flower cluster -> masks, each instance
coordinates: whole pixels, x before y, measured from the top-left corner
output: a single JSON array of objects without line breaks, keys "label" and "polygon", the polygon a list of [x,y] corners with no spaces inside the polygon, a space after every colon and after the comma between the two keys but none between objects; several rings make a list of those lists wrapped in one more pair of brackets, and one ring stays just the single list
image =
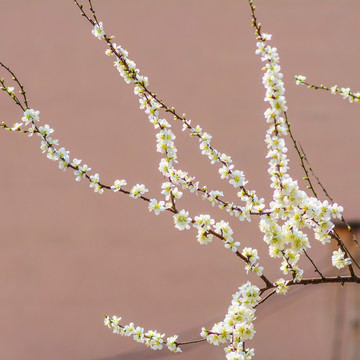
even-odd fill
[{"label": "flower cluster", "polygon": [[225,247],[233,251],[233,252],[237,252],[237,247],[240,246],[240,242],[234,240],[232,236],[233,235],[233,231],[228,222],[223,221],[225,220],[220,220],[222,221],[216,223],[215,226],[215,231],[220,234],[221,234],[225,243]]},{"label": "flower cluster", "polygon": [[255,319],[255,307],[261,299],[259,295],[260,291],[258,287],[248,282],[239,288],[239,291],[234,294],[232,301],[224,320],[215,324],[214,325],[211,330],[209,330],[202,328],[201,336],[205,338],[210,343],[214,345],[230,342],[230,345],[225,348],[225,351],[227,360],[246,360],[251,359],[254,355],[254,349],[245,349],[244,346],[245,341],[250,340],[254,337],[255,331],[253,323]]},{"label": "flower cluster", "polygon": [[[104,325],[111,329],[112,329],[113,333],[122,335],[123,336],[132,336],[135,341],[144,344],[149,347],[153,350],[160,350],[163,348],[165,335],[153,330],[149,330],[145,332],[144,328],[139,326],[135,326],[132,322],[129,324],[124,326],[120,324],[121,317],[113,316],[111,319],[109,316],[105,315]],[[168,337],[165,344],[170,351],[176,353],[181,351],[178,345],[177,339],[179,335],[173,335],[175,336]]]},{"label": "flower cluster", "polygon": [[103,28],[103,24],[101,21],[100,23],[95,25],[93,30],[92,31],[93,35],[99,39],[99,40],[103,39],[104,33],[105,35]]},{"label": "flower cluster", "polygon": [[332,265],[337,268],[340,269],[351,264],[351,259],[349,258],[345,258],[345,254],[339,247],[338,251],[334,251],[332,257]]},{"label": "flower cluster", "polygon": [[183,209],[183,210],[180,211],[173,216],[173,220],[176,228],[180,230],[181,231],[186,229],[186,230],[190,229],[190,224],[192,223],[192,219],[189,216],[189,212]]},{"label": "flower cluster", "polygon": [[273,284],[277,287],[276,289],[276,293],[284,295],[288,292],[289,288],[289,286],[287,286],[288,282],[289,281],[286,281],[282,278],[278,280]]},{"label": "flower cluster", "polygon": [[242,252],[242,254],[248,261],[246,265],[245,266],[247,273],[250,271],[255,273],[259,276],[262,276],[263,271],[263,267],[258,263],[257,262],[259,259],[257,249],[253,249],[248,247],[245,247]]},{"label": "flower cluster", "polygon": [[121,190],[122,186],[128,185],[127,184],[126,180],[122,179],[120,180],[115,180],[114,184],[111,187],[111,189],[115,192],[117,192]]},{"label": "flower cluster", "polygon": [[201,214],[201,215],[195,217],[195,221],[193,225],[194,227],[198,229],[198,232],[197,239],[200,244],[206,244],[212,241],[213,239],[213,235],[209,231],[216,221],[209,216],[211,215],[205,215]]},{"label": "flower cluster", "polygon": [[[228,222],[222,221],[215,223],[215,220],[211,218],[209,214],[201,214],[193,219],[189,216],[189,212],[183,209],[175,214],[174,214],[173,219],[176,229],[177,227],[180,231],[185,230],[189,230],[191,227],[191,223],[198,230],[197,239],[200,244],[207,244],[213,240],[214,233],[218,237],[224,242],[224,246],[234,252],[238,252],[238,246],[240,246],[240,242],[234,240],[232,236],[233,235],[233,231]],[[258,266],[259,264],[252,266],[250,270],[256,272],[261,277],[263,268]]]},{"label": "flower cluster", "polygon": [[144,184],[137,184],[131,188],[129,196],[135,199],[139,198],[148,191]]},{"label": "flower cluster", "polygon": [[[266,90],[265,101],[270,105],[264,114],[269,127],[265,140],[268,150],[269,167],[268,172],[271,177],[271,186],[274,190],[273,195],[273,200],[270,204],[271,213],[261,216],[260,229],[264,234],[264,240],[269,246],[269,252],[272,257],[279,257],[283,259],[280,270],[285,274],[291,273],[294,281],[301,281],[303,271],[296,265],[301,255],[310,245],[306,234],[301,230],[306,227],[313,228],[316,239],[325,244],[330,241],[333,224],[330,217],[341,218],[342,207],[335,204],[331,205],[326,201],[322,202],[316,198],[308,196],[304,191],[300,190],[297,181],[293,180],[288,173],[289,168],[286,147],[284,137],[287,133],[287,125],[282,115],[287,110],[284,87],[277,49],[268,45],[267,41],[271,39],[271,34],[261,34],[259,29],[256,53],[261,56],[261,60],[265,62],[263,84]],[[298,81],[304,79],[300,77]]]},{"label": "flower cluster", "polygon": [[155,215],[159,215],[159,214],[167,209],[168,209],[168,205],[163,201],[157,202],[157,200],[155,199],[151,199],[148,207],[150,212],[153,211],[154,211]]}]

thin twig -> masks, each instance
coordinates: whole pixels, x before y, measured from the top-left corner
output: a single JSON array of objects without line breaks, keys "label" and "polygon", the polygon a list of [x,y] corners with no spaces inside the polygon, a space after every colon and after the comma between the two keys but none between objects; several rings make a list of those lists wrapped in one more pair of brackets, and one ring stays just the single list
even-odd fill
[{"label": "thin twig", "polygon": [[319,270],[316,265],[307,253],[305,249],[304,252],[306,256],[312,264],[314,266],[315,270],[315,272],[316,272],[323,278],[321,279],[325,279],[325,278]]},{"label": "thin twig", "polygon": [[293,143],[293,145],[296,150],[300,160],[300,165],[304,171],[306,176],[306,177],[302,178],[307,181],[309,185],[308,186],[308,187],[316,198],[318,197],[316,192],[313,186],[309,176],[308,170],[305,165],[304,160],[306,160],[306,156],[303,152],[303,151],[300,145],[300,150],[295,139],[292,133],[290,124],[288,120],[287,113],[288,112],[284,112],[285,121],[287,126],[290,137]]},{"label": "thin twig", "polygon": [[200,338],[202,339],[197,339],[186,341],[176,342],[177,345],[186,345],[191,344],[198,343],[206,341],[206,338]]},{"label": "thin twig", "polygon": [[[349,88],[344,88],[340,87],[340,88],[336,85],[330,88],[322,84],[318,86],[310,84],[296,76],[296,79],[300,84],[305,85],[310,89],[331,91],[332,95],[338,93],[343,96],[344,99],[349,97],[350,102],[360,102],[360,94],[358,93],[351,92]],[[346,90],[346,92],[343,91]]]},{"label": "thin twig", "polygon": [[303,159],[304,159],[308,166],[308,168],[313,176],[316,180],[318,184],[321,188],[326,196],[331,202],[331,203],[335,203],[333,199],[323,185],[318,177],[315,173],[309,162],[308,158],[301,144],[299,144],[301,151],[301,155]]},{"label": "thin twig", "polygon": [[260,301],[259,302],[254,308],[258,307],[258,306],[264,302],[269,298],[276,293],[276,289],[271,292],[265,297]]}]

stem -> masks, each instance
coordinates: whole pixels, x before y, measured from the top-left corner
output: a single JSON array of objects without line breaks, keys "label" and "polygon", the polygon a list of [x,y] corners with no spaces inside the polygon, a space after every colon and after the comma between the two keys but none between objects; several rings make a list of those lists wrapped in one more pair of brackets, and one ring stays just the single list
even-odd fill
[{"label": "stem", "polygon": [[306,256],[312,264],[314,266],[315,270],[315,272],[316,272],[320,275],[322,279],[326,279],[324,277],[318,269],[314,262],[313,261],[309,256],[306,251],[305,249],[304,252]]},{"label": "stem", "polygon": [[260,305],[260,304],[264,302],[271,296],[276,293],[276,290],[274,290],[271,292],[258,303],[254,308],[255,308]]},{"label": "stem", "polygon": [[[290,282],[286,285],[288,286],[305,285],[312,285],[330,283],[342,283],[340,284],[349,283],[356,283],[360,284],[360,277],[355,274],[352,276],[343,276],[316,278],[307,278],[303,279],[298,282],[294,283],[295,282]],[[272,286],[265,287],[261,289],[261,293],[272,288],[276,288],[276,285],[270,285]]]},{"label": "stem", "polygon": [[191,344],[198,343],[206,341],[206,338],[202,338],[200,339],[196,339],[187,341],[177,342],[175,343],[178,345],[186,345]]},{"label": "stem", "polygon": [[286,122],[289,134],[295,148],[300,159],[300,165],[303,169],[306,175],[307,176],[303,179],[307,181],[312,192],[315,197],[318,198],[318,196],[311,182],[309,175],[308,169],[306,168],[304,160],[306,161],[306,156],[303,151],[301,147],[301,152],[294,137],[291,131],[290,124],[288,120],[287,113],[288,112],[284,112],[285,122]]}]

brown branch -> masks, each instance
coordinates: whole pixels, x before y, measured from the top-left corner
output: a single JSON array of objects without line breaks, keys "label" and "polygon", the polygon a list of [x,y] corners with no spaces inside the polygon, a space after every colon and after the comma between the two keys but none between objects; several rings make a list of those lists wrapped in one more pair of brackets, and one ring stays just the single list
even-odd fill
[{"label": "brown branch", "polygon": [[[24,100],[24,106],[22,105],[20,100],[17,98],[15,94],[8,94],[12,97],[16,104],[20,106],[23,111],[24,111],[29,108],[28,101],[24,87],[17,77],[11,69],[1,62],[0,61],[0,65],[12,76],[12,80],[20,87],[20,94],[23,96]],[[2,78],[0,81],[3,86],[3,89],[6,89],[4,82],[5,80]]]},{"label": "brown branch", "polygon": [[[254,308],[258,307],[258,306],[264,302],[269,298],[276,293],[276,290],[274,290],[271,292],[258,303]],[[261,295],[264,292],[260,292]]]},{"label": "brown branch", "polygon": [[292,133],[289,121],[288,122],[287,112],[284,112],[285,122],[287,126],[290,137],[293,143],[293,145],[297,153],[300,160],[300,165],[304,171],[306,176],[302,179],[307,181],[309,185],[308,186],[308,187],[312,192],[315,197],[318,198],[318,196],[314,188],[310,179],[308,169],[306,168],[304,160],[306,160],[306,156],[303,151],[301,147],[299,148],[295,139]]},{"label": "brown branch", "polygon": [[316,265],[307,253],[305,249],[304,252],[309,261],[311,262],[315,269],[315,273],[316,272],[320,275],[323,280],[324,278],[324,277],[317,267]]},{"label": "brown branch", "polygon": [[206,341],[206,338],[202,338],[200,339],[196,339],[187,341],[183,341],[179,342],[180,341],[175,342],[177,346],[182,345],[186,345],[191,344],[198,343]]},{"label": "brown branch", "polygon": [[[360,284],[360,277],[355,274],[352,276],[341,276],[317,278],[307,278],[303,279],[298,282],[295,282],[289,281],[286,286],[307,285],[325,284],[332,283],[339,283],[343,284],[348,283],[356,283]],[[276,287],[277,285],[275,284],[270,285],[272,286],[268,286],[261,289],[261,292],[263,292]]]}]

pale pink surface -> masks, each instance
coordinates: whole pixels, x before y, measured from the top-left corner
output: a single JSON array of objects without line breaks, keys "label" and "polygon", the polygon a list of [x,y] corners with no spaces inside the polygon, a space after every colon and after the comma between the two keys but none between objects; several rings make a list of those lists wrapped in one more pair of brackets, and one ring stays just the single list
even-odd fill
[{"label": "pale pink surface", "polygon": [[[202,247],[196,241],[194,231],[180,232],[173,227],[170,213],[157,217],[149,213],[144,202],[107,192],[101,196],[93,193],[86,182],[76,183],[71,171],[62,172],[41,153],[39,139],[1,131],[1,175],[0,282],[0,359],[154,359],[158,358],[197,359],[224,359],[223,348],[204,344],[183,348],[184,353],[154,352],[128,339],[114,335],[103,326],[103,313],[121,315],[125,321],[170,334],[179,333],[182,339],[198,338],[201,326],[211,327],[214,322],[222,320],[234,292],[246,279],[242,263],[218,242]],[[266,168],[264,136],[266,126],[263,116],[265,108],[260,59],[254,54],[255,43],[247,1],[147,1],[109,1],[93,1],[108,34],[116,34],[116,42],[125,47],[144,75],[149,76],[150,88],[169,104],[211,133],[215,147],[233,157],[236,166],[244,170],[252,188],[269,200],[271,196]],[[72,1],[0,0],[2,32],[0,37],[1,61],[11,66],[26,87],[31,107],[40,110],[41,121],[53,127],[61,145],[71,151],[70,156],[83,159],[109,185],[117,178],[125,178],[129,184],[144,183],[150,188],[150,197],[159,198],[162,177],[157,170],[159,154],[155,152],[155,133],[138,104],[131,87],[124,83],[104,53],[105,45],[92,36],[89,24],[82,18]],[[353,36],[358,32],[359,3],[354,1],[281,1],[257,0],[258,16],[264,31],[274,34],[272,44],[278,47],[285,77],[290,119],[295,135],[307,152],[314,167],[335,199],[344,206],[347,218],[358,219],[360,173],[359,166],[359,104],[349,104],[338,97],[296,86],[293,75],[305,74],[312,83],[337,84],[359,90],[358,71],[359,47]],[[258,310],[255,339],[247,346],[255,346],[257,359],[288,359],[290,350],[292,359],[330,359],[333,335],[332,303],[327,300],[334,288],[297,288],[288,297],[279,297]],[[189,171],[210,188],[224,187],[230,198],[235,192],[218,179],[217,171],[198,151],[198,144],[175,125],[181,168]],[[250,225],[231,220],[239,240],[245,245],[260,247],[263,260],[267,254],[255,221]],[[0,95],[1,121],[12,124],[21,118],[21,113],[4,93]],[[218,221],[223,214],[198,198],[192,206],[190,195],[181,203],[195,214],[212,212]],[[312,251],[314,258],[323,259],[323,269],[330,268],[330,250],[314,244]],[[291,173],[303,177],[296,167],[299,162],[292,151]],[[264,261],[264,265],[272,275],[275,261]],[[309,263],[305,264],[309,276],[314,275]]]}]

